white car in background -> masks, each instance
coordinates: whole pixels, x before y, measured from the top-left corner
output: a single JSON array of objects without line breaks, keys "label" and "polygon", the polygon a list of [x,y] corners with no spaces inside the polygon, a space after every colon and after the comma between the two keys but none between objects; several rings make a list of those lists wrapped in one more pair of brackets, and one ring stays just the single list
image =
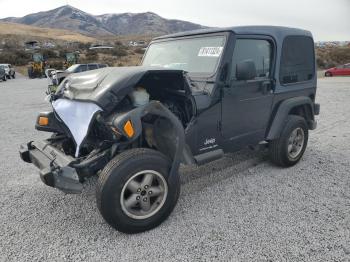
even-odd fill
[{"label": "white car in background", "polygon": [[0,66],[2,66],[5,71],[5,72],[7,79],[13,78],[14,80],[15,76],[15,71],[14,67],[10,64],[0,64]]}]

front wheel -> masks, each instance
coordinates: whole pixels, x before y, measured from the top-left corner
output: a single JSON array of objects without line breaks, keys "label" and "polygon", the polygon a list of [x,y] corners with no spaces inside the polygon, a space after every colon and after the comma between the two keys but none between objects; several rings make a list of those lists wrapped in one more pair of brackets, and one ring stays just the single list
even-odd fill
[{"label": "front wheel", "polygon": [[326,72],[325,75],[325,77],[332,77],[332,73],[328,72]]},{"label": "front wheel", "polygon": [[280,166],[287,167],[295,165],[300,160],[304,153],[307,145],[308,139],[308,129],[307,124],[304,118],[299,116],[293,115],[289,115],[287,119],[284,127],[279,138],[271,141],[269,144],[269,148],[270,158],[274,163]]},{"label": "front wheel", "polygon": [[111,226],[120,231],[126,233],[136,233],[145,231],[154,228],[164,221],[171,213],[177,202],[180,190],[180,183],[178,174],[173,174],[176,178],[171,180],[169,174],[171,163],[164,155],[157,151],[143,148],[139,148],[126,151],[118,155],[108,163],[99,176],[96,193],[97,203],[99,210],[103,217]]}]

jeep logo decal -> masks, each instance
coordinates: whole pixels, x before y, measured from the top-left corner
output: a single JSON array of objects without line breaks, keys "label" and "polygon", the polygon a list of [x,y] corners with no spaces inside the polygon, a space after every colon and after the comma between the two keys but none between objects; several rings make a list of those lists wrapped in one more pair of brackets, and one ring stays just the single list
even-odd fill
[{"label": "jeep logo decal", "polygon": [[204,143],[204,145],[214,144],[216,141],[216,139],[214,138],[207,139],[209,138],[207,138]]}]

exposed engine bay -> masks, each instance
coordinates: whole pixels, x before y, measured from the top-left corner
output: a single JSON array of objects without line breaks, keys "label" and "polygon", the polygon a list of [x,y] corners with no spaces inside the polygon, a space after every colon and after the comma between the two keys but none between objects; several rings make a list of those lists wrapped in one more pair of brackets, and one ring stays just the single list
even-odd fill
[{"label": "exposed engine bay", "polygon": [[182,123],[185,128],[191,119],[194,113],[195,108],[192,100],[185,91],[184,86],[186,83],[182,78],[175,77],[171,74],[163,74],[150,74],[141,79],[134,91],[128,95],[132,102],[135,107],[146,104],[151,100],[156,100],[161,102],[165,106],[176,116],[177,116]]},{"label": "exposed engine bay", "polygon": [[[142,136],[137,140],[130,144],[129,138],[118,129],[115,123],[117,118],[135,109],[146,105],[153,101],[159,101],[181,121],[184,130],[195,113],[195,105],[192,96],[186,92],[185,86],[187,83],[182,76],[181,79],[178,74],[166,73],[157,74],[151,73],[143,76],[133,89],[119,102],[115,106],[109,114],[102,110],[95,115],[92,119],[91,125],[82,139],[81,135],[78,140],[74,135],[74,129],[70,132],[74,139],[69,139],[57,140],[58,144],[56,146],[60,148],[67,154],[76,157],[83,157],[89,159],[89,156],[95,155],[97,151],[101,152],[110,148],[117,143],[119,147],[114,150],[123,150],[128,147],[133,146],[137,147],[144,146],[151,147],[155,145],[153,137],[152,128],[148,127],[155,124],[159,116],[146,115],[142,120],[143,132]],[[72,106],[68,111],[68,115],[72,114]],[[60,116],[67,126],[67,121]],[[72,127],[75,121],[70,121]],[[82,143],[78,145],[77,140]],[[58,101],[53,101],[54,105]],[[78,109],[73,112],[79,112]]]}]

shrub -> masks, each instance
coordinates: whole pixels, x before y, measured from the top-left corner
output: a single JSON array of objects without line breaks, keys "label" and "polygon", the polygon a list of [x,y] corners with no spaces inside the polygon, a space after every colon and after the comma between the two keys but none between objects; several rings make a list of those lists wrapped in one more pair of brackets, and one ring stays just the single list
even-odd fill
[{"label": "shrub", "polygon": [[48,64],[50,68],[55,68],[53,69],[62,70],[63,68],[63,62],[61,61],[49,61],[49,62]]},{"label": "shrub", "polygon": [[96,62],[98,59],[98,54],[97,52],[92,50],[93,51],[88,51],[86,55],[86,60],[90,62]]},{"label": "shrub", "polygon": [[111,54],[114,56],[123,57],[123,56],[127,56],[128,54],[127,49],[124,47],[117,47],[113,49],[112,50]]},{"label": "shrub", "polygon": [[317,66],[322,69],[324,69],[328,68],[347,63],[350,63],[350,47],[327,47],[325,48],[318,48],[316,49],[317,59]]},{"label": "shrub", "polygon": [[45,58],[46,59],[57,58],[58,56],[57,52],[53,51],[54,50],[50,50],[46,49],[48,50],[42,50],[41,52]]},{"label": "shrub", "polygon": [[31,54],[21,50],[18,50],[14,51],[8,51],[1,53],[0,54],[0,61],[2,61],[2,63],[7,63],[19,66],[23,65],[27,65],[31,60]]},{"label": "shrub", "polygon": [[141,48],[138,48],[134,50],[135,53],[140,54],[144,54],[145,53],[145,49]]}]

